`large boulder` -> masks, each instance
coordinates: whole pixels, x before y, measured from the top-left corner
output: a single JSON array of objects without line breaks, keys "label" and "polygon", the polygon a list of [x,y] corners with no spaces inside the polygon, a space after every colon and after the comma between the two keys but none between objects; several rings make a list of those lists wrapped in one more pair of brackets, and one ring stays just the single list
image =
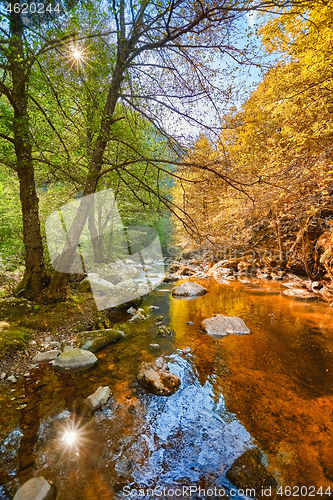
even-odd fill
[{"label": "large boulder", "polygon": [[201,296],[207,293],[207,289],[199,284],[197,283],[187,282],[173,288],[172,291],[172,295],[176,297],[194,297]]},{"label": "large boulder", "polygon": [[140,383],[152,393],[161,396],[168,396],[176,392],[180,385],[180,380],[177,376],[170,372],[167,364],[161,356],[152,363],[143,362],[137,378]]},{"label": "large boulder", "polygon": [[218,314],[210,318],[203,320],[200,325],[200,329],[202,332],[214,337],[220,338],[231,334],[241,335],[250,333],[249,329],[241,318],[233,316],[225,316]]},{"label": "large boulder", "polygon": [[97,357],[93,353],[89,351],[77,348],[67,348],[52,362],[54,369],[59,372],[76,371],[87,369],[95,365],[98,361]]},{"label": "large boulder", "polygon": [[30,479],[22,485],[16,493],[13,500],[52,500],[55,495],[55,488],[48,483],[44,477],[35,477]]},{"label": "large boulder", "polygon": [[311,300],[316,299],[319,297],[317,295],[304,289],[291,288],[289,289],[284,291],[283,293],[284,295],[299,299],[306,300]]},{"label": "large boulder", "polygon": [[260,494],[261,488],[275,488],[277,485],[275,478],[269,473],[263,464],[263,454],[258,448],[254,448],[245,451],[241,456],[237,458],[230,468],[227,470],[226,475],[227,479],[234,484],[237,488],[246,490],[247,489],[254,489]]},{"label": "large boulder", "polygon": [[104,330],[88,331],[82,332],[77,335],[76,340],[76,345],[81,349],[87,350],[91,352],[95,352],[101,349],[107,345],[111,343],[115,342],[121,339],[125,336],[123,332],[119,330],[109,329],[102,329]]},{"label": "large boulder", "polygon": [[78,291],[83,292],[90,292],[92,288],[93,292],[100,292],[106,294],[110,292],[115,286],[109,281],[100,277],[96,274],[89,274],[89,276],[79,283],[78,287]]},{"label": "large boulder", "polygon": [[119,282],[137,278],[140,273],[138,269],[133,265],[128,264],[124,265],[111,263],[109,264],[109,268],[105,274],[105,278],[112,282],[116,286]]}]

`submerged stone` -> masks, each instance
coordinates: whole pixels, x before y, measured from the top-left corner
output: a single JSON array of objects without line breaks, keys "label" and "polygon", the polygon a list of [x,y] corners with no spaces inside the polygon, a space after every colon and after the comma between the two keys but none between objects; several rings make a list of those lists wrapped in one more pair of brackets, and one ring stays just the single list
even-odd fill
[{"label": "submerged stone", "polygon": [[45,478],[41,477],[36,477],[30,479],[25,483],[19,489],[16,493],[13,500],[51,500],[54,496],[54,487],[47,482]]},{"label": "submerged stone", "polygon": [[56,371],[64,372],[69,371],[78,371],[82,370],[87,369],[95,365],[98,361],[97,357],[93,353],[83,349],[75,348],[65,349],[53,362],[53,366]]},{"label": "submerged stone", "polygon": [[235,461],[227,471],[226,474],[227,479],[233,483],[238,488],[247,489],[254,489],[260,493],[261,488],[277,487],[277,483],[274,477],[270,474],[262,463],[263,455],[261,451],[257,448],[253,448],[248,450],[247,450],[239,457]]},{"label": "submerged stone", "polygon": [[164,325],[160,325],[158,331],[157,330],[157,335],[160,337],[171,337],[175,335],[175,334],[174,330],[171,329]]},{"label": "submerged stone", "polygon": [[150,348],[154,350],[159,349],[160,349],[160,345],[159,344],[155,344],[153,343],[149,345]]},{"label": "submerged stone", "polygon": [[196,283],[187,282],[173,288],[172,291],[172,295],[176,297],[192,297],[201,296],[207,293],[207,289],[199,284],[197,283]]},{"label": "submerged stone", "polygon": [[119,330],[109,329],[102,330],[90,331],[81,332],[76,338],[76,345],[81,349],[87,350],[91,352],[95,352],[101,349],[107,345],[111,343],[115,342],[121,339],[125,336],[123,332]]},{"label": "submerged stone", "polygon": [[140,383],[152,393],[161,396],[168,396],[176,392],[180,385],[180,379],[175,375],[169,371],[169,367],[162,357],[159,357],[152,363],[143,362],[137,378]]},{"label": "submerged stone", "polygon": [[246,325],[244,321],[241,318],[233,316],[225,316],[218,314],[210,318],[203,320],[200,326],[200,330],[208,335],[219,338],[232,334],[241,335],[250,333],[250,329]]}]

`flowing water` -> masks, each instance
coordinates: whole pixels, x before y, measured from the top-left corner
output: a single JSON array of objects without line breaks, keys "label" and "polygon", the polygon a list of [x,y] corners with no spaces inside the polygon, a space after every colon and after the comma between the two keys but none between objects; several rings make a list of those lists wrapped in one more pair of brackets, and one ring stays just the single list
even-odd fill
[{"label": "flowing water", "polygon": [[[241,495],[230,494],[231,485],[226,478],[226,471],[246,449],[257,446],[264,452],[267,466],[279,484],[320,488],[333,490],[333,326],[331,310],[325,302],[304,302],[284,296],[281,284],[274,282],[259,284],[254,280],[246,284],[236,280],[227,285],[219,284],[213,278],[197,281],[210,291],[205,295],[194,299],[177,299],[170,296],[171,285],[163,284],[144,301],[144,305],[157,306],[148,320],[140,324],[133,324],[124,339],[98,352],[99,364],[89,371],[67,374],[56,373],[48,364],[30,372],[31,378],[2,388],[0,434],[0,500],[10,500],[19,486],[30,477],[41,475],[55,484],[58,493],[57,500],[103,500],[127,498],[132,490],[132,498],[172,498],[163,488],[219,488],[226,492],[224,498],[247,498]],[[148,394],[137,384],[136,377],[142,361],[152,361],[161,354],[165,357],[172,372],[181,378],[181,387],[173,396],[163,397]],[[251,334],[215,339],[201,333],[199,327],[200,321],[216,314],[240,316],[251,330]],[[80,403],[100,386],[110,386],[113,404],[91,417],[79,417]],[[158,337],[154,317],[164,315],[175,333],[175,337]],[[152,342],[160,344],[160,350],[152,351],[149,346]],[[205,498],[192,489],[191,498]],[[157,488],[162,493],[153,495],[147,488]],[[184,347],[191,347],[190,355],[181,354]]]}]

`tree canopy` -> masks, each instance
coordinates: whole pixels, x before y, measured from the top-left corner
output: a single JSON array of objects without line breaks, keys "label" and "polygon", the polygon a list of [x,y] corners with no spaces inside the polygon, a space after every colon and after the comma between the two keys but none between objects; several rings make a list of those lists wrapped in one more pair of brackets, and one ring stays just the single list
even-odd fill
[{"label": "tree canopy", "polygon": [[[241,64],[250,64],[252,55],[245,43],[236,42],[247,14],[255,11],[293,16],[299,9],[311,7],[312,2],[294,1],[222,1],[190,2],[186,0],[143,0],[139,2],[120,0],[108,3],[80,2],[49,4],[53,8],[43,14],[33,13],[34,2],[27,1],[27,13],[22,13],[18,3],[13,0],[1,3],[1,19],[0,62],[1,148],[0,161],[5,168],[16,172],[19,184],[25,257],[25,274],[17,292],[36,298],[48,282],[45,270],[37,186],[66,183],[66,195],[88,195],[107,185],[117,186],[119,195],[128,200],[126,193],[142,207],[164,205],[188,225],[187,216],[163,190],[163,175],[178,176],[169,165],[182,166],[185,149],[172,129],[171,116],[218,132],[218,124],[205,121],[208,109],[220,120],[230,97],[230,85],[227,81],[229,59]],[[250,190],[245,190],[254,181],[231,166],[231,154],[220,141],[213,155],[217,152],[220,159],[206,162],[204,168],[192,157],[193,168],[189,176],[195,181],[195,167],[205,171],[204,180],[216,183],[219,178],[223,186],[236,188],[237,193],[251,199]],[[54,272],[47,294],[48,299],[63,296],[67,277]],[[76,219],[68,238],[77,241],[82,227]],[[269,22],[266,29],[277,30],[279,25]],[[203,206],[209,203],[207,194]]]},{"label": "tree canopy", "polygon": [[[280,59],[267,71],[263,80],[240,110],[236,109],[225,116],[219,139],[214,146],[221,167],[230,177],[238,180],[238,190],[231,193],[225,191],[225,180],[217,180],[215,171],[206,179],[201,176],[201,185],[188,183],[184,191],[186,198],[194,200],[197,191],[210,193],[206,201],[207,207],[210,203],[218,210],[215,219],[211,216],[210,240],[224,244],[233,241],[238,248],[249,246],[255,248],[264,240],[276,241],[276,253],[281,261],[288,260],[287,250],[292,249],[301,233],[314,215],[332,210],[332,123],[331,117],[332,91],[331,61],[332,57],[330,24],[332,16],[332,6],[316,4],[309,9],[292,8],[275,17],[264,18],[259,30],[266,50],[280,52]],[[205,156],[206,147],[203,140],[194,147],[195,154]],[[193,213],[193,224],[196,228],[204,216],[202,210],[196,217]],[[209,185],[214,182],[220,185],[210,190]],[[218,217],[220,223],[216,227],[213,222]],[[208,234],[203,225],[202,235]]]}]

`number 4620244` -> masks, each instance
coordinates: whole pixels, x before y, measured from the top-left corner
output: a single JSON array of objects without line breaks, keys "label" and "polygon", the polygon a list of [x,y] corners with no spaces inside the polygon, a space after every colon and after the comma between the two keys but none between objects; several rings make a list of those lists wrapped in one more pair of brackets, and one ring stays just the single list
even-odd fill
[{"label": "number 4620244", "polygon": [[10,4],[6,7],[6,11],[10,13],[14,12],[15,13],[37,14],[52,13],[57,12],[55,13],[60,13],[60,4],[54,4],[56,5],[39,3],[31,2],[33,3],[21,3],[23,4],[18,3]]},{"label": "number 4620244", "polygon": [[330,487],[328,487],[324,490],[325,489],[321,486],[319,489],[314,486],[287,486],[283,487],[280,487],[277,492],[278,495],[283,495],[286,497],[313,497],[329,495],[329,498],[332,494]]}]

